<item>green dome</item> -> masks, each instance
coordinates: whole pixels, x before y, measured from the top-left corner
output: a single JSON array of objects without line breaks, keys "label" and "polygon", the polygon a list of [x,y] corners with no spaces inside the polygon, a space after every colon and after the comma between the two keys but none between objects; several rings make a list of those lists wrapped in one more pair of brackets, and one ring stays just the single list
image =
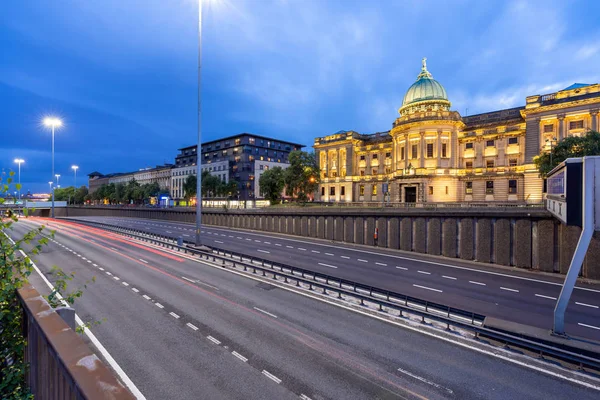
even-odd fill
[{"label": "green dome", "polygon": [[408,90],[404,97],[402,106],[404,106],[421,101],[432,100],[443,100],[448,101],[446,92],[443,86],[432,77],[426,67],[426,60],[424,57],[421,73],[418,75],[417,80]]}]

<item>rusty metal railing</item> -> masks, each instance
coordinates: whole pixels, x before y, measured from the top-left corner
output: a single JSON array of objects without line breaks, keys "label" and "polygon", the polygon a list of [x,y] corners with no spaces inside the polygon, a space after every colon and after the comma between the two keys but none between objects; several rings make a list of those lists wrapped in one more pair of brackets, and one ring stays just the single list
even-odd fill
[{"label": "rusty metal railing", "polygon": [[77,400],[84,399],[103,399],[130,400],[135,398],[117,379],[113,374],[91,350],[78,334],[69,327],[33,286],[27,284],[18,291],[23,313],[23,333],[27,340],[25,360],[29,365],[27,376],[27,383],[35,399]]}]

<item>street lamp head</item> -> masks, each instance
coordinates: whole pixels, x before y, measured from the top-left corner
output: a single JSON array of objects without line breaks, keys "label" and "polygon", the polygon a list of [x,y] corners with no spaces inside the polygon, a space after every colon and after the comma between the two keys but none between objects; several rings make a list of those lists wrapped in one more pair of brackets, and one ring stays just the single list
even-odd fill
[{"label": "street lamp head", "polygon": [[73,165],[71,168],[76,171],[79,167],[77,165]]},{"label": "street lamp head", "polygon": [[18,159],[14,159],[14,162],[18,164],[24,163],[24,160],[22,159],[16,158]]},{"label": "street lamp head", "polygon": [[62,126],[62,122],[59,118],[51,117],[45,117],[43,121],[44,125],[48,127],[52,127],[57,128]]},{"label": "street lamp head", "polygon": [[58,178],[62,175],[59,174],[55,174],[55,177]]},{"label": "street lamp head", "polygon": [[53,182],[54,181],[50,181],[48,182],[51,187],[53,183]]}]

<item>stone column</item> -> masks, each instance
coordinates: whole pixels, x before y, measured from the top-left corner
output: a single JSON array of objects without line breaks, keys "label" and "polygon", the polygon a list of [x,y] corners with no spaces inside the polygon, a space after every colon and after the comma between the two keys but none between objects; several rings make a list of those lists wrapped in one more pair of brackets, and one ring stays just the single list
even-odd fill
[{"label": "stone column", "polygon": [[405,149],[404,154],[405,157],[404,162],[405,166],[404,164],[405,169],[408,165],[409,161],[409,153],[410,149],[409,148],[410,144],[408,135],[405,135],[405,139],[404,148]]},{"label": "stone column", "polygon": [[419,164],[420,168],[424,168],[425,154],[425,132],[421,131],[420,134],[420,145]]},{"label": "stone column", "polygon": [[440,168],[441,164],[440,159],[441,161],[441,130],[438,130],[437,135],[437,147],[436,145],[437,151],[436,150],[437,159],[437,168]]},{"label": "stone column", "polygon": [[591,119],[591,130],[597,131],[598,129],[598,119],[599,109],[594,109],[590,111]]},{"label": "stone column", "polygon": [[[557,138],[559,141],[563,139],[565,136],[564,127],[564,123],[565,115],[563,114],[559,114],[558,117],[558,138]],[[545,144],[545,141],[542,141],[542,146],[546,145]],[[540,132],[543,132],[541,129]]]}]

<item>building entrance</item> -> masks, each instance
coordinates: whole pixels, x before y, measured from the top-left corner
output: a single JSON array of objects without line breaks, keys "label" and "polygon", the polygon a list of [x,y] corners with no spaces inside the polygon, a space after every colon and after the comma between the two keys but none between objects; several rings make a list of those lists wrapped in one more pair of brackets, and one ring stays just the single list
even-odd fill
[{"label": "building entrance", "polygon": [[417,198],[417,188],[413,186],[414,187],[405,187],[405,197],[404,202],[409,203],[415,203]]}]

